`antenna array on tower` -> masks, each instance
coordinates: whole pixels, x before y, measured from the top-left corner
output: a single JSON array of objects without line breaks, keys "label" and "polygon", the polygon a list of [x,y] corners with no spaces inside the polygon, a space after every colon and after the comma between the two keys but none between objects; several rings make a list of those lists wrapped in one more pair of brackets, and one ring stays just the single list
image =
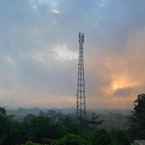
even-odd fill
[{"label": "antenna array on tower", "polygon": [[80,31],[79,36],[79,53],[78,72],[77,87],[77,97],[76,108],[76,112],[78,117],[81,118],[85,117],[86,113],[86,100],[85,87],[85,83],[84,68],[84,46],[85,38],[84,33],[81,33]]}]

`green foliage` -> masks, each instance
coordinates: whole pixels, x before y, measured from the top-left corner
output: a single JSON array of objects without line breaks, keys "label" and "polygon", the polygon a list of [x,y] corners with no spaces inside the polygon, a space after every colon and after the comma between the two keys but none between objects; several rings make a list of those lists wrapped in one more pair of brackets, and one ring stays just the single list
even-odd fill
[{"label": "green foliage", "polygon": [[134,139],[145,139],[145,94],[140,94],[142,95],[138,95],[137,101],[136,99],[134,106],[134,109],[132,113],[132,116],[130,118],[130,130],[129,128],[130,136]]},{"label": "green foliage", "polygon": [[97,130],[99,131],[95,131],[97,132],[95,133],[93,138],[92,141],[92,145],[112,145],[111,138],[109,134],[104,130]]},{"label": "green foliage", "polygon": [[22,124],[14,120],[10,117],[6,115],[2,115],[1,117],[0,115],[0,145],[18,144],[22,143],[24,140],[24,136],[22,135],[24,135],[23,131]]},{"label": "green foliage", "polygon": [[71,134],[67,134],[69,135],[65,135],[64,137],[57,141],[56,145],[89,145],[88,142],[79,136]]},{"label": "green foliage", "polygon": [[30,141],[29,141],[25,144],[23,145],[41,145],[39,144],[33,143]]},{"label": "green foliage", "polygon": [[65,131],[64,130],[59,123],[56,122],[52,122],[50,118],[46,116],[27,116],[24,120],[24,126],[26,134],[28,139],[36,142],[42,142],[42,140],[48,138],[52,139],[56,139],[61,137],[63,136]]},{"label": "green foliage", "polygon": [[111,136],[112,144],[115,145],[130,145],[129,139],[128,138],[125,132],[120,130],[112,130],[110,134]]},{"label": "green foliage", "polygon": [[9,118],[6,114],[6,112],[4,108],[0,108],[0,145],[4,145],[5,141],[7,140],[9,136],[10,124]]},{"label": "green foliage", "polygon": [[4,108],[0,107],[0,114],[2,115],[6,115],[6,110]]},{"label": "green foliage", "polygon": [[64,128],[66,133],[79,134],[80,130],[80,124],[79,120],[76,119],[76,118],[66,115],[68,116],[64,116],[64,118],[60,120],[60,122],[58,123],[62,124],[60,125],[64,127],[62,128]]},{"label": "green foliage", "polygon": [[[53,145],[129,145],[128,139],[126,135],[123,131],[118,130],[114,130],[110,132],[106,132],[108,131],[102,129],[98,129],[99,124],[101,124],[101,122],[96,114],[93,114],[91,119],[85,118],[81,120],[80,120],[73,116],[67,115],[55,115],[50,117],[49,118],[47,114],[43,113],[42,112],[39,116],[35,116],[31,114],[27,115],[23,120],[19,121],[16,120],[12,117],[7,115],[7,114],[4,108],[0,108],[0,145],[11,145],[9,144],[16,145],[40,145],[44,144]],[[26,142],[31,139],[32,142]],[[31,143],[35,141],[37,143]],[[28,143],[24,144],[25,142]]]}]

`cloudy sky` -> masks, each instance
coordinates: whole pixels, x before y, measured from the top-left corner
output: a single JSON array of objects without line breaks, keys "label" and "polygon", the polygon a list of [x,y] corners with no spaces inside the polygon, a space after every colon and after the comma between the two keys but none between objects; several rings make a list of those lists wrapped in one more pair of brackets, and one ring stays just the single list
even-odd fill
[{"label": "cloudy sky", "polygon": [[88,108],[130,108],[137,94],[145,92],[145,0],[0,0],[0,105],[4,106],[15,107],[73,107],[75,102],[76,87],[77,69],[78,43],[78,32],[84,32],[86,36],[85,49],[85,70],[86,82],[87,102]]}]

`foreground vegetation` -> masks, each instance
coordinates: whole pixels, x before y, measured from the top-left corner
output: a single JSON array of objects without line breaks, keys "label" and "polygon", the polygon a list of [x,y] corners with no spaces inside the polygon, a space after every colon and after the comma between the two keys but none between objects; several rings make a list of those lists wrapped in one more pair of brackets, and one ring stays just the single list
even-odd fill
[{"label": "foreground vegetation", "polygon": [[60,114],[58,115],[54,114],[50,116],[47,114],[41,112],[37,117],[31,114],[27,115],[23,120],[19,121],[13,118],[15,116],[9,116],[4,108],[0,108],[0,145],[37,145],[41,144],[54,145],[129,145],[132,140],[137,139],[145,139],[145,94],[139,96],[135,103],[134,110],[132,114],[129,118],[130,125],[127,130],[111,129],[113,130],[108,131],[100,127],[101,122],[97,116],[94,113],[91,118],[84,119],[80,121],[80,120],[76,118],[72,115],[64,115]]}]

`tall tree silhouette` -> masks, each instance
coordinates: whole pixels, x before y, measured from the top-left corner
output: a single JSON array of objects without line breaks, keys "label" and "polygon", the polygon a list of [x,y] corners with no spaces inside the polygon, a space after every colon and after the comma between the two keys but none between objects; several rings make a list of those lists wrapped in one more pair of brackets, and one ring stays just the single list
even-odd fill
[{"label": "tall tree silhouette", "polygon": [[133,139],[145,139],[145,94],[140,94],[135,101],[134,105],[134,109],[132,113],[132,115],[130,119],[131,123],[130,121],[130,134]]}]

